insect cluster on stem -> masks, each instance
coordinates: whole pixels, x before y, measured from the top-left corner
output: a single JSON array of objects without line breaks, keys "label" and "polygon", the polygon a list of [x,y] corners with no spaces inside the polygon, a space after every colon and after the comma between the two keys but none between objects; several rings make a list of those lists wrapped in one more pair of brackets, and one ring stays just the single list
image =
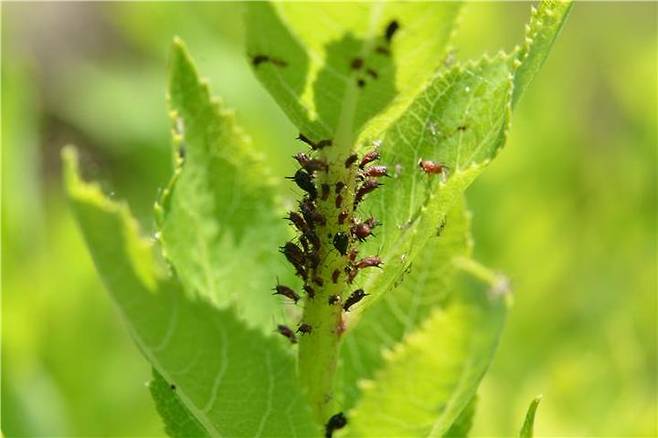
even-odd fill
[{"label": "insect cluster on stem", "polygon": [[[371,150],[361,156],[353,153],[339,163],[330,163],[318,155],[318,151],[333,144],[332,139],[314,140],[301,133],[296,138],[310,147],[310,151],[300,152],[292,156],[299,166],[293,176],[288,177],[303,193],[297,209],[289,212],[286,218],[297,232],[297,237],[280,246],[280,251],[292,266],[296,274],[304,282],[303,289],[306,299],[313,300],[319,295],[323,295],[323,287],[326,281],[338,286],[344,293],[325,295],[323,299],[330,306],[340,306],[341,310],[347,312],[369,294],[359,288],[351,291],[351,286],[360,270],[373,267],[381,267],[383,261],[377,256],[368,256],[358,259],[358,245],[374,235],[373,230],[380,224],[374,216],[359,219],[356,214],[359,205],[368,195],[382,185],[380,178],[388,176],[387,166],[374,163],[381,158],[378,149]],[[297,304],[303,297],[290,287],[277,283],[273,292]],[[332,268],[322,275],[327,254],[336,251],[345,265]],[[297,343],[297,338],[293,330],[281,325],[276,330],[293,343]],[[298,325],[297,333],[311,335],[315,332],[307,320]],[[348,180],[343,181],[345,173],[347,169]],[[332,172],[333,165],[338,172]],[[329,216],[335,214],[335,220]]]}]

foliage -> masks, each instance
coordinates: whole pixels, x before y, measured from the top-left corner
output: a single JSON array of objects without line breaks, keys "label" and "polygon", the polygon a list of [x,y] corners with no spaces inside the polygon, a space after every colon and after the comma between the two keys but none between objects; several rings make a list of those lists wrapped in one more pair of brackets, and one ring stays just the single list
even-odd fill
[{"label": "foliage", "polygon": [[[302,321],[314,330],[300,338],[298,365],[284,339],[273,339],[269,322],[279,311],[265,291],[268,277],[294,281],[274,260],[275,247],[288,234],[276,215],[283,210],[265,165],[220,102],[212,99],[180,41],[172,49],[169,91],[174,140],[175,174],[156,205],[159,241],[170,270],[157,259],[152,243],[142,238],[126,206],[105,198],[98,186],[80,181],[74,150],[65,150],[67,190],[98,270],[130,327],[134,339],[156,371],[152,393],[171,435],[246,436],[313,435],[339,410],[349,410],[347,434],[437,436],[448,432],[472,399],[493,355],[504,320],[508,292],[495,275],[469,258],[468,219],[461,201],[463,192],[495,156],[506,139],[512,105],[542,63],[570,7],[563,3],[544,3],[532,17],[525,44],[512,53],[453,65],[431,55],[445,50],[456,13],[454,4],[382,5],[340,5],[341,22],[317,28],[304,19],[311,12],[304,4],[249,4],[247,50],[256,73],[294,123],[328,169],[316,172],[317,187],[297,182],[316,211],[305,215],[302,240],[318,227],[314,254],[304,246],[305,261],[294,263],[307,288],[314,284],[321,286],[304,298]],[[349,225],[359,223],[357,208],[366,182],[347,161],[354,152],[367,153],[374,144],[393,177],[364,203],[383,226],[364,248],[376,249],[384,270],[368,269],[357,281],[372,297],[347,316],[332,302],[331,296],[348,297],[356,264],[347,254],[360,246]],[[469,294],[450,279],[454,271],[463,271],[487,286]],[[340,181],[345,187],[332,206],[316,199],[321,185],[333,186]],[[355,211],[336,223],[343,194]],[[329,20],[339,9],[326,3],[321,14]],[[439,169],[434,172],[416,169],[420,159]],[[341,385],[336,385],[335,371],[343,352]],[[397,325],[389,330],[376,326],[385,320]],[[439,271],[449,274],[445,280],[431,281]],[[335,240],[341,234],[347,237],[343,249]],[[313,224],[313,214],[328,218]],[[310,265],[313,254],[323,262]],[[403,304],[391,302],[398,293]]]}]

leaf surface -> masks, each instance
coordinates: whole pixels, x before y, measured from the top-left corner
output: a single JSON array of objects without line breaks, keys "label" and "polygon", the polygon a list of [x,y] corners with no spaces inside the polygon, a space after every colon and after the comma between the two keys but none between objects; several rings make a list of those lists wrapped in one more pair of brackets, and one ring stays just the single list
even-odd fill
[{"label": "leaf surface", "polygon": [[415,330],[429,315],[430,311],[445,300],[452,285],[456,267],[451,260],[458,256],[468,256],[471,250],[469,213],[461,200],[453,208],[447,216],[445,228],[440,236],[434,236],[422,251],[419,257],[420,263],[406,265],[404,276],[394,285],[392,290],[361,314],[361,318],[353,329],[348,321],[348,332],[341,348],[341,377],[344,395],[344,405],[347,410],[355,404],[360,392],[357,384],[359,380],[373,378],[375,371],[384,365],[383,351],[392,348],[407,335]]},{"label": "leaf surface", "polygon": [[227,110],[220,101],[211,98],[207,84],[200,79],[181,41],[175,40],[171,58],[169,99],[174,127],[173,131],[176,157],[176,170],[170,184],[163,192],[156,209],[163,249],[187,289],[196,291],[208,297],[219,306],[233,305],[240,317],[252,325],[271,331],[272,320],[279,302],[270,292],[274,278],[279,274],[286,281],[289,277],[276,250],[288,236],[281,209],[276,200],[276,191],[273,179],[248,138],[236,124],[233,113]]},{"label": "leaf surface", "polygon": [[348,436],[396,436],[401,437],[442,436],[447,432],[474,396],[480,381],[486,371],[493,356],[504,322],[507,306],[505,296],[492,294],[486,289],[480,288],[473,296],[457,295],[445,307],[435,309],[418,330],[412,333],[385,355],[386,363],[375,375],[374,380],[362,382],[363,394],[350,414]]},{"label": "leaf surface", "polygon": [[106,199],[96,185],[83,182],[78,175],[76,158],[73,149],[67,149],[64,153],[66,182],[68,194],[97,268],[139,348],[155,369],[169,385],[175,385],[176,395],[209,436],[278,436],[312,435],[317,433],[296,380],[295,362],[291,352],[282,348],[282,340],[269,338],[242,323],[231,309],[218,309],[198,294],[185,293],[176,279],[166,276],[154,257],[151,242],[140,237],[138,227],[125,205]]},{"label": "leaf surface", "polygon": [[531,404],[529,406],[522,428],[520,432],[520,438],[532,438],[534,434],[534,422],[536,414],[537,409],[541,400],[541,395],[532,400]]},{"label": "leaf surface", "polygon": [[[425,3],[375,2],[371,3],[326,3],[249,3],[247,17],[247,51],[257,76],[296,126],[309,137],[316,140],[334,137],[340,126],[348,131],[347,137],[354,140],[372,118],[378,116],[370,131],[399,114],[443,61],[445,49],[453,30],[461,5],[455,2]],[[259,54],[276,62],[265,61],[257,64],[254,60]],[[396,22],[397,29],[387,40],[386,33]]]},{"label": "leaf surface", "polygon": [[530,23],[526,26],[526,34],[524,44],[516,51],[515,58],[517,68],[515,72],[513,101],[515,105],[521,96],[543,65],[568,16],[573,5],[572,1],[552,0],[542,0],[537,7],[532,6]]}]

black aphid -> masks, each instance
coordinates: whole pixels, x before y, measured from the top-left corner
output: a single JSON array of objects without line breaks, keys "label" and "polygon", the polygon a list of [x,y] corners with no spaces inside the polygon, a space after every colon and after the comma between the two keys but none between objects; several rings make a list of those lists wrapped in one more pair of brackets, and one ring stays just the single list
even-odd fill
[{"label": "black aphid", "polygon": [[299,168],[293,177],[286,177],[287,179],[291,179],[295,181],[296,185],[303,190],[308,193],[311,199],[315,199],[317,196],[317,190],[314,183],[311,175],[307,172]]},{"label": "black aphid", "polygon": [[326,225],[326,220],[316,209],[314,202],[311,199],[307,198],[300,202],[300,209],[303,216],[306,222],[310,227],[314,227],[316,225]]},{"label": "black aphid", "polygon": [[390,55],[390,49],[384,46],[377,46],[375,50],[377,53],[388,56],[389,55]]},{"label": "black aphid", "polygon": [[345,161],[345,168],[349,168],[350,167],[356,162],[358,158],[357,154],[351,154]]},{"label": "black aphid", "polygon": [[297,293],[290,288],[286,286],[278,284],[277,285],[273,290],[275,291],[273,295],[281,295],[286,297],[292,300],[295,304],[299,301],[300,297]]},{"label": "black aphid", "polygon": [[365,293],[363,289],[357,289],[348,297],[343,305],[343,309],[346,311],[349,311],[351,306],[355,305],[357,303],[362,299],[369,294]]},{"label": "black aphid", "polygon": [[285,245],[280,248],[280,250],[284,255],[289,262],[296,266],[298,265],[303,266],[305,261],[305,257],[303,251],[295,243],[291,242],[287,242]]},{"label": "black aphid", "polygon": [[366,73],[374,79],[378,79],[378,73],[374,70],[370,68],[368,68],[367,70],[366,68]]},{"label": "black aphid", "polygon": [[341,181],[337,181],[335,185],[335,193],[339,195],[345,186],[345,183]]},{"label": "black aphid", "polygon": [[343,198],[341,194],[340,194],[336,196],[335,201],[335,208],[340,209],[342,205]]},{"label": "black aphid", "polygon": [[170,383],[170,389],[174,391],[176,390],[176,385],[172,383],[171,385]]},{"label": "black aphid", "polygon": [[324,183],[321,186],[321,199],[322,201],[326,201],[328,198],[330,191],[330,187],[328,184]]},{"label": "black aphid", "polygon": [[294,344],[297,343],[297,339],[295,334],[292,329],[285,325],[281,324],[277,325],[277,331],[282,335],[287,338],[290,342]]},{"label": "black aphid", "polygon": [[321,149],[325,147],[331,146],[333,143],[334,142],[330,139],[323,139],[325,140],[321,140],[315,144],[315,149],[317,150]]},{"label": "black aphid", "polygon": [[333,239],[333,243],[334,247],[338,250],[341,255],[346,255],[349,242],[349,238],[347,234],[343,232],[339,232],[334,235]]},{"label": "black aphid", "polygon": [[393,37],[400,27],[398,22],[396,20],[392,20],[387,26],[385,32],[385,37],[386,41],[390,43]]},{"label": "black aphid", "polygon": [[340,303],[340,296],[336,295],[330,295],[328,298],[328,304],[330,305],[334,305]]},{"label": "black aphid", "polygon": [[361,88],[365,87],[366,83],[364,79],[359,78],[358,80],[357,78],[357,85],[360,89]]},{"label": "black aphid", "polygon": [[332,438],[334,431],[345,427],[347,423],[347,419],[344,414],[341,412],[332,416],[328,421],[325,426],[325,438]]},{"label": "black aphid", "polygon": [[338,216],[338,224],[340,225],[344,224],[344,223],[347,218],[349,214],[347,211],[344,210],[340,212]]},{"label": "black aphid", "polygon": [[286,61],[277,58],[261,54],[252,56],[252,65],[257,68],[260,64],[268,62],[279,67],[285,67],[288,65]]},{"label": "black aphid", "polygon": [[322,278],[318,276],[317,276],[313,278],[313,282],[317,285],[321,287],[324,285],[324,282]]},{"label": "black aphid", "polygon": [[340,275],[340,270],[337,269],[333,271],[332,276],[332,281],[335,285],[336,284]]},{"label": "black aphid", "polygon": [[368,152],[363,156],[361,161],[358,168],[362,169],[368,164],[380,158],[380,154],[378,150],[375,149]]},{"label": "black aphid", "polygon": [[306,222],[302,216],[298,213],[293,211],[291,211],[286,219],[290,221],[299,231],[303,233],[304,232],[308,229]]},{"label": "black aphid", "polygon": [[314,298],[315,296],[315,290],[309,285],[305,285],[303,288],[309,297],[310,298]]},{"label": "black aphid", "polygon": [[303,236],[303,237],[307,239],[313,247],[317,250],[321,245],[320,239],[319,238],[315,232],[311,230],[307,230]]},{"label": "black aphid", "polygon": [[351,61],[350,66],[352,69],[357,70],[361,68],[363,66],[364,62],[362,58],[358,57],[356,57]]},{"label": "black aphid", "polygon": [[312,333],[312,326],[306,323],[301,323],[297,330],[297,333],[305,334],[309,334]]},{"label": "black aphid", "polygon": [[184,145],[181,145],[178,149],[178,153],[179,159],[184,160],[186,156],[186,149]]}]

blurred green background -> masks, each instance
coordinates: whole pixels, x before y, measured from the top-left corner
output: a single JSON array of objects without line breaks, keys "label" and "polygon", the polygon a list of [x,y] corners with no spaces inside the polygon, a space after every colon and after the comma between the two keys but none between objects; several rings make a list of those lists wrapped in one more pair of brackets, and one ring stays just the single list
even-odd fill
[{"label": "blurred green background", "polygon": [[[68,209],[61,189],[59,149],[68,142],[80,147],[88,175],[100,181],[108,193],[127,199],[147,231],[152,232],[151,204],[170,172],[169,129],[165,95],[168,47],[174,35],[182,36],[214,91],[232,107],[280,177],[291,172],[296,132],[251,74],[244,55],[241,5],[226,3],[4,3],[2,9],[2,431],[7,436],[82,435],[147,436],[164,434],[145,385],[150,369],[139,354],[102,287]],[[539,436],[656,436],[657,310],[656,205],[657,3],[578,3],[548,61],[515,112],[509,145],[467,194],[473,214],[476,255],[483,262],[510,275],[515,293],[515,303],[496,359],[481,388],[473,435],[506,436],[517,434],[528,402],[540,392],[544,397],[535,426]],[[466,6],[456,43],[460,59],[503,48],[508,49],[521,40],[529,11],[528,3],[471,3]]]}]

